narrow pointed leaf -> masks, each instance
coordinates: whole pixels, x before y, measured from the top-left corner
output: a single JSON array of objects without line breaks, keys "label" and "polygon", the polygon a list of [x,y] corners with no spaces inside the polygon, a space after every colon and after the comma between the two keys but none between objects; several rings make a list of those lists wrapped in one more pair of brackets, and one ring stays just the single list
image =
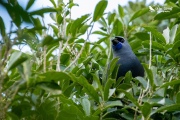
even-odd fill
[{"label": "narrow pointed leaf", "polygon": [[103,14],[105,9],[106,9],[108,3],[109,2],[105,0],[101,0],[100,3],[99,1],[97,5],[96,5],[93,17],[93,21],[96,22],[98,20],[100,19],[98,18],[101,18]]},{"label": "narrow pointed leaf", "polygon": [[147,31],[151,32],[157,39],[160,43],[165,44],[166,44],[166,41],[163,35],[161,35],[163,34],[159,32],[155,29],[151,27],[144,27]]},{"label": "narrow pointed leaf", "polygon": [[5,27],[4,22],[1,16],[0,17],[0,32],[3,37],[5,36]]},{"label": "narrow pointed leaf", "polygon": [[124,93],[127,98],[138,107],[140,107],[139,102],[138,104],[137,99],[133,98],[135,97],[131,95],[133,94],[131,94],[126,91],[122,89],[119,89],[119,91]]},{"label": "narrow pointed leaf", "polygon": [[145,64],[143,64],[145,70],[149,79],[151,87],[154,89],[155,86],[153,76],[152,70],[148,68],[149,67]]},{"label": "narrow pointed leaf", "polygon": [[180,80],[172,80],[174,81],[164,83],[160,88],[171,86],[175,85],[180,84]]},{"label": "narrow pointed leaf", "polygon": [[83,98],[81,103],[84,111],[87,117],[88,116],[91,114],[91,106],[90,102],[87,98]]},{"label": "narrow pointed leaf", "polygon": [[176,18],[179,17],[180,9],[180,8],[176,7],[173,7],[172,10],[164,12],[162,12],[156,15],[154,19],[156,20],[160,20],[172,18]]},{"label": "narrow pointed leaf", "polygon": [[124,16],[124,8],[120,5],[118,5],[118,11],[121,18],[125,17]]},{"label": "narrow pointed leaf", "polygon": [[147,13],[148,11],[149,13],[149,8],[145,8],[143,9],[142,9],[136,12],[131,18],[129,22],[130,22],[135,19]]},{"label": "narrow pointed leaf", "polygon": [[113,79],[109,78],[106,83],[105,85],[104,92],[104,101],[107,101],[111,94],[110,93],[110,89],[113,83],[115,83],[115,79]]},{"label": "narrow pointed leaf", "polygon": [[76,82],[82,86],[83,86],[87,93],[89,95],[97,102],[99,102],[99,96],[97,92],[95,90],[92,85],[88,83],[87,79],[82,76],[78,77],[77,77],[73,74],[70,73],[70,76],[72,81]]},{"label": "narrow pointed leaf", "polygon": [[36,0],[29,0],[28,5],[27,3],[26,10],[27,10],[32,6],[35,1]]}]

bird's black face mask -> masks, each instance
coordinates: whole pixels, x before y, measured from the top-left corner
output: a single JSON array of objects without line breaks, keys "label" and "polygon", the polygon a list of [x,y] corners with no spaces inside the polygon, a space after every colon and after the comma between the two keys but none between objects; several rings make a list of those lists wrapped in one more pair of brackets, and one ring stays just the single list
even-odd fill
[{"label": "bird's black face mask", "polygon": [[122,44],[123,42],[124,44],[124,40],[125,41],[123,37],[118,36],[116,37],[115,38],[111,40],[113,45],[112,46],[115,51],[119,50],[123,47]]}]

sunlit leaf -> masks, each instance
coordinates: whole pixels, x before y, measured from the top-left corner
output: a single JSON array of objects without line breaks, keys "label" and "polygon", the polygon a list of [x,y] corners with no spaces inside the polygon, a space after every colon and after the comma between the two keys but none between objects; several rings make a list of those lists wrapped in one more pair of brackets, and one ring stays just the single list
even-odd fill
[{"label": "sunlit leaf", "polygon": [[[164,51],[165,50],[163,45],[155,41],[152,41],[152,49],[156,49]],[[144,41],[142,43],[145,48],[149,48],[151,46],[149,45],[150,41],[148,40]]]},{"label": "sunlit leaf", "polygon": [[131,18],[129,22],[147,13],[148,11],[149,13],[149,8],[145,8],[143,9],[142,9],[136,12]]},{"label": "sunlit leaf", "polygon": [[125,17],[124,16],[124,8],[120,5],[118,5],[118,11],[121,18]]},{"label": "sunlit leaf", "polygon": [[17,52],[13,52],[9,60],[8,66],[8,70],[10,70],[16,67],[21,64],[28,59],[27,56],[25,56],[22,52],[16,51]]},{"label": "sunlit leaf", "polygon": [[151,27],[145,26],[147,27],[143,27],[148,31],[151,32],[157,39],[160,43],[165,44],[166,44],[166,41],[162,34],[152,27]]},{"label": "sunlit leaf", "polygon": [[109,11],[108,16],[108,25],[111,25],[114,20],[116,14],[114,13],[110,13]]},{"label": "sunlit leaf", "polygon": [[108,2],[109,1],[104,0],[100,0],[102,1],[99,1],[95,8],[93,16],[93,20],[95,23],[98,19],[99,21],[99,18],[101,18],[103,14],[105,9],[106,9]]},{"label": "sunlit leaf", "polygon": [[156,15],[154,19],[157,20],[161,20],[170,18],[174,18],[178,17],[178,16],[180,12],[180,8],[176,7],[174,7],[170,10],[168,10],[160,13]]}]

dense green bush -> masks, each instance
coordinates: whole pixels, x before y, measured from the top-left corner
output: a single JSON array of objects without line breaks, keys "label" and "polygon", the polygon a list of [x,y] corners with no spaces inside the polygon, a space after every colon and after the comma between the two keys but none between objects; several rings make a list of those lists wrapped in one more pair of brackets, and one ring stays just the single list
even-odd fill
[{"label": "dense green bush", "polygon": [[[164,5],[155,5],[152,3],[146,6],[145,2],[129,2],[127,6],[123,6],[117,5],[115,11],[104,12],[109,1],[103,0],[99,1],[94,10],[93,14],[87,14],[75,19],[71,19],[71,10],[76,4],[71,0],[66,4],[60,0],[56,3],[54,0],[50,0],[54,8],[43,8],[29,12],[29,10],[34,3],[34,0],[29,0],[25,9],[16,1],[9,1],[3,0],[0,3],[6,9],[12,20],[12,26],[18,29],[12,29],[7,33],[6,26],[1,15],[0,20],[1,45],[0,46],[0,112],[0,119],[15,120],[33,120],[55,120],[114,120],[119,119],[126,120],[147,120],[151,119],[168,120],[176,120],[180,119],[180,47],[180,36],[179,23],[180,5],[179,1],[171,0],[166,0]],[[133,50],[143,64],[147,75],[144,78],[140,77],[132,78],[131,74],[129,71],[124,78],[119,78],[116,82],[115,77],[117,70],[116,62],[117,58],[112,58],[110,39],[115,36],[123,36],[127,38]],[[49,15],[55,23],[45,26],[43,20],[45,13]],[[13,49],[13,46],[28,47],[32,50],[26,53]],[[98,35],[99,39],[93,43],[89,38],[93,34]],[[92,29],[97,23],[101,26],[98,30]],[[23,27],[23,23],[28,23],[29,27]],[[107,67],[111,61],[111,67]],[[52,35],[48,32],[52,30]]]}]

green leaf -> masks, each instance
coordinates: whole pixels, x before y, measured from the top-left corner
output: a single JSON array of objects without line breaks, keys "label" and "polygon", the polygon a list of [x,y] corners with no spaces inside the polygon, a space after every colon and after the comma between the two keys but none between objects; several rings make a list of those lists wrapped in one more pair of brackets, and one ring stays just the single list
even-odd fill
[{"label": "green leaf", "polygon": [[73,24],[69,24],[67,27],[67,32],[71,33],[73,37],[74,36],[75,36],[78,31],[78,29],[79,31],[82,26],[83,28],[83,26],[87,21],[89,19],[87,19],[90,15],[91,14],[87,14],[82,16],[81,17],[76,19],[76,20],[71,23]]},{"label": "green leaf", "polygon": [[81,34],[85,34],[90,26],[91,25],[87,25],[85,24],[80,28],[79,33]]},{"label": "green leaf", "polygon": [[3,38],[5,35],[5,27],[4,22],[1,16],[0,17],[0,32]]},{"label": "green leaf", "polygon": [[158,14],[153,18],[156,20],[160,20],[172,18],[178,18],[179,17],[180,9],[180,8],[176,7],[171,7],[173,8],[169,11],[162,12]]},{"label": "green leaf", "polygon": [[59,29],[55,26],[50,24],[51,28],[52,26],[53,31],[57,36],[59,32]]},{"label": "green leaf", "polygon": [[87,79],[82,76],[78,77],[77,77],[73,74],[70,73],[70,76],[72,81],[76,82],[82,86],[83,86],[87,93],[89,95],[97,102],[99,102],[99,96],[97,92],[95,90],[92,85],[88,83]]},{"label": "green leaf", "polygon": [[56,4],[54,0],[50,0],[50,1],[53,5],[56,9]]},{"label": "green leaf", "polygon": [[53,37],[49,35],[47,35],[42,41],[42,46],[48,45],[53,41]]},{"label": "green leaf", "polygon": [[130,82],[132,79],[132,75],[131,71],[128,71],[125,75],[124,82],[126,83],[130,83]]},{"label": "green leaf", "polygon": [[19,119],[18,115],[17,115],[12,112],[6,112],[6,119],[11,120],[19,120]]},{"label": "green leaf", "polygon": [[135,19],[147,13],[148,11],[149,13],[149,8],[144,8],[140,10],[135,13],[131,18],[129,22],[130,22]]},{"label": "green leaf", "polygon": [[145,102],[142,107],[141,110],[142,113],[145,118],[148,119],[150,115],[152,106],[147,102]]},{"label": "green leaf", "polygon": [[46,35],[42,41],[41,45],[44,46],[50,46],[50,48],[55,46],[51,46],[51,45],[55,45],[53,44],[58,45],[60,40],[63,40],[61,38],[55,39],[53,37],[49,35],[47,35],[47,37]]},{"label": "green leaf", "polygon": [[[132,88],[132,85],[129,83],[121,83],[118,87],[118,89],[119,89],[128,90]],[[117,91],[120,92],[118,90]]]},{"label": "green leaf", "polygon": [[109,97],[111,97],[112,94],[110,94],[110,89],[113,83],[115,83],[115,79],[113,79],[109,78],[106,83],[104,89],[104,101],[107,101]]},{"label": "green leaf", "polygon": [[56,83],[54,82],[40,82],[42,83],[38,83],[37,86],[40,87],[40,88],[50,92],[55,93],[56,90],[61,90],[60,86]]},{"label": "green leaf", "polygon": [[82,62],[85,66],[89,64],[93,57],[91,56],[88,57]]},{"label": "green leaf", "polygon": [[90,102],[87,98],[83,98],[81,104],[86,115],[87,116],[89,116],[91,113],[91,106]]},{"label": "green leaf", "polygon": [[[122,102],[119,100],[115,101],[109,101],[104,104],[103,111],[106,111],[108,108],[114,108],[112,107],[122,106]],[[99,115],[102,111],[102,110],[103,109],[99,108],[92,114],[95,115]]]},{"label": "green leaf", "polygon": [[100,119],[98,115],[97,116],[91,115],[90,116],[86,116],[82,119],[85,120],[99,120]]},{"label": "green leaf", "polygon": [[151,87],[152,87],[153,90],[155,86],[153,77],[153,73],[151,69],[150,70],[146,64],[143,64],[145,70],[149,79]]},{"label": "green leaf", "polygon": [[122,106],[123,105],[121,101],[119,100],[115,101],[109,101],[105,103],[105,107],[104,110],[108,110],[106,109],[111,108],[117,106]]},{"label": "green leaf", "polygon": [[180,84],[180,80],[172,80],[172,81],[164,83],[161,87],[160,85],[160,88],[171,86],[175,85]]},{"label": "green leaf", "polygon": [[60,99],[62,104],[61,103],[62,108],[61,106],[61,111],[58,113],[59,115],[57,119],[62,120],[79,120],[77,119],[83,120],[83,116],[84,116],[83,112],[78,105],[75,104],[72,100],[67,98],[62,95],[60,95]]},{"label": "green leaf", "polygon": [[108,16],[108,25],[111,25],[112,21],[113,22],[116,15],[115,13],[110,13],[109,11]]},{"label": "green leaf", "polygon": [[151,104],[153,106],[154,106],[161,105],[159,106],[166,105],[170,105],[174,104],[174,101],[168,98],[166,98],[158,96],[154,96],[153,98],[145,97],[143,98],[143,102],[147,102]]},{"label": "green leaf", "polygon": [[29,0],[28,5],[27,3],[26,10],[27,10],[32,6],[35,1],[36,0]]},{"label": "green leaf", "polygon": [[124,93],[127,98],[138,107],[140,108],[140,106],[138,102],[135,98],[135,97],[131,95],[133,94],[131,94],[126,91],[122,89],[119,89],[119,91]]},{"label": "green leaf", "polygon": [[43,16],[45,12],[46,13],[51,12],[56,12],[56,9],[52,8],[44,8],[30,12],[30,15],[38,15]]},{"label": "green leaf", "polygon": [[[165,50],[163,45],[155,41],[152,41],[152,49],[155,49],[164,51]],[[148,40],[144,41],[142,43],[145,48],[149,48],[150,46],[149,45],[150,41]]]},{"label": "green leaf", "polygon": [[178,104],[175,104],[171,105],[165,105],[161,107],[160,107],[151,113],[151,115],[155,113],[162,112],[166,111],[166,112],[179,111],[180,109],[180,105]]},{"label": "green leaf", "polygon": [[134,34],[137,38],[144,41],[145,40],[149,40],[150,39],[150,35],[146,32],[138,32]]},{"label": "green leaf", "polygon": [[122,22],[118,19],[117,18],[113,24],[113,33],[116,35],[121,35],[121,32],[123,35],[122,31],[123,32],[124,27]]},{"label": "green leaf", "polygon": [[118,11],[121,18],[125,17],[124,16],[124,8],[120,5],[118,3]]},{"label": "green leaf", "polygon": [[174,43],[173,46],[172,50],[175,51],[175,50],[179,50],[180,52],[180,41],[178,41]]},{"label": "green leaf", "polygon": [[119,58],[114,58],[109,65],[108,73],[108,77],[112,77],[110,76],[112,75],[114,70],[117,66],[117,61],[118,63]]},{"label": "green leaf", "polygon": [[57,14],[56,16],[57,20],[57,23],[60,24],[63,22],[63,16],[62,18],[61,14]]},{"label": "green leaf", "polygon": [[178,92],[176,96],[176,104],[180,104],[180,92]]},{"label": "green leaf", "polygon": [[98,89],[101,93],[103,96],[103,90],[100,80],[97,76],[96,74],[91,73],[92,77],[93,75],[93,80],[95,81],[92,81],[96,83],[98,87],[97,86]]},{"label": "green leaf", "polygon": [[135,40],[134,40],[130,42],[129,43],[133,51],[137,51],[142,48],[142,43],[141,45],[142,41],[143,40],[137,40],[139,39]]},{"label": "green leaf", "polygon": [[70,80],[71,79],[69,75],[65,72],[54,72],[56,71],[52,72],[54,71],[49,72],[51,71],[44,73],[43,74],[39,74],[39,78],[41,78],[36,81],[41,82],[46,82],[47,81],[48,82],[53,80],[54,81],[66,80]]},{"label": "green leaf", "polygon": [[105,36],[110,36],[106,33],[101,31],[95,31],[91,33],[94,34]]},{"label": "green leaf", "polygon": [[13,52],[10,58],[8,64],[8,68],[7,66],[8,70],[10,70],[16,67],[21,64],[28,59],[25,54],[21,53],[23,52],[15,51],[17,52]]},{"label": "green leaf", "polygon": [[35,28],[42,28],[40,29],[39,30],[39,32],[38,30],[39,34],[42,34],[42,29],[43,27],[39,18],[34,18],[33,20],[32,18]]},{"label": "green leaf", "polygon": [[166,44],[166,41],[162,34],[152,27],[146,26],[147,27],[143,27],[148,31],[151,32],[157,39],[158,41],[164,45]]},{"label": "green leaf", "polygon": [[61,55],[60,62],[61,60],[61,64],[66,65],[70,62],[70,54],[66,53],[62,53]]},{"label": "green leaf", "polygon": [[147,81],[142,77],[136,77],[135,79],[139,81],[139,84],[140,82],[145,90],[147,87]]},{"label": "green leaf", "polygon": [[93,17],[93,21],[96,22],[98,20],[100,19],[98,18],[101,18],[103,14],[105,9],[106,9],[108,2],[109,1],[104,0],[100,0],[102,1],[99,1],[95,8]]}]

